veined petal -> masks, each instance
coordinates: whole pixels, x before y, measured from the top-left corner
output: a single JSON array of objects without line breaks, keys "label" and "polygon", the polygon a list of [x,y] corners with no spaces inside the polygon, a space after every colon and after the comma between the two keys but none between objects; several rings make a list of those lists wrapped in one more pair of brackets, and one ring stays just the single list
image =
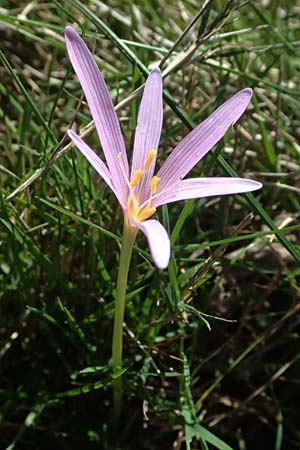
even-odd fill
[{"label": "veined petal", "polygon": [[100,71],[85,43],[73,28],[68,26],[65,31],[65,39],[69,57],[83,90],[94,121],[105,156],[108,167],[115,186],[123,200],[125,202],[128,186],[126,180],[126,175],[128,178],[129,170],[128,163],[124,141],[118,119],[114,109],[113,104],[104,80]]},{"label": "veined petal", "polygon": [[177,201],[185,199],[198,198],[202,198],[212,196],[216,196],[249,192],[262,188],[262,184],[253,180],[242,178],[237,178],[217,177],[215,178],[193,178],[180,181],[171,189],[162,193],[152,200],[151,206],[155,208],[163,204]]},{"label": "veined petal", "polygon": [[[136,130],[135,135],[132,166],[131,179],[139,168],[143,170],[151,149],[157,151],[159,143],[161,132],[163,116],[162,95],[162,78],[160,70],[157,68],[152,70],[146,82],[139,110]],[[150,195],[150,181],[153,175],[156,159],[156,153],[147,167],[138,187],[140,191],[140,197],[142,203]]]},{"label": "veined petal", "polygon": [[141,222],[135,221],[130,218],[130,222],[135,226],[139,228],[145,235],[147,239],[150,249],[151,254],[154,262],[157,267],[161,269],[165,269],[168,265],[170,257],[170,249],[171,249],[169,237],[167,232],[164,228],[159,221],[153,219]]},{"label": "veined petal", "polygon": [[71,139],[76,146],[89,162],[103,179],[114,193],[118,199],[122,207],[124,208],[123,198],[119,198],[118,192],[115,188],[111,179],[110,173],[107,167],[104,163],[92,149],[72,130],[68,130],[68,134]]},{"label": "veined petal", "polygon": [[250,101],[252,94],[251,88],[246,88],[234,95],[222,105],[205,120],[193,130],[177,145],[159,171],[157,175],[161,180],[158,186],[157,192],[161,192],[186,175],[198,162],[224,135],[230,126],[236,123],[247,107]]}]

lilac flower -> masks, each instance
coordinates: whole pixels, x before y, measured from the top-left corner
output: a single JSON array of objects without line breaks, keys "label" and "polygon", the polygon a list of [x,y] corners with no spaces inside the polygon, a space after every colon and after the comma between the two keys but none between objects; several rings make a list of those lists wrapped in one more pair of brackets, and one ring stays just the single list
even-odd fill
[{"label": "lilac flower", "polygon": [[154,173],[155,166],[162,125],[162,78],[159,69],[152,70],[146,82],[139,110],[134,144],[132,166],[130,171],[123,137],[117,116],[105,82],[90,52],[84,42],[72,27],[68,26],[65,31],[65,38],[69,57],[80,82],[90,109],[106,160],[106,165],[87,144],[72,129],[67,132],[76,146],[91,164],[115,194],[123,210],[128,226],[139,228],[146,236],[154,262],[160,268],[167,268],[170,256],[170,241],[166,231],[159,221],[151,218],[160,205],[180,200],[187,199],[247,192],[261,188],[261,183],[249,179],[231,178],[199,178],[183,179],[187,174],[199,161],[224,135],[230,126],[236,122],[248,106],[252,93],[251,89],[247,88],[235,94],[184,138],[175,148],[155,176]]}]

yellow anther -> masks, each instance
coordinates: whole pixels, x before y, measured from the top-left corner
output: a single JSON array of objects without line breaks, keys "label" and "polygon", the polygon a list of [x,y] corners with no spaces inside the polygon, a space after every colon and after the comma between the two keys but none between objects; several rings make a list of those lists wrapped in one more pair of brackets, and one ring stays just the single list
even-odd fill
[{"label": "yellow anther", "polygon": [[138,182],[142,176],[143,174],[143,170],[139,169],[137,170],[136,170],[131,181],[130,182],[131,187],[135,187],[138,183]]},{"label": "yellow anther", "polygon": [[148,219],[150,217],[156,212],[156,208],[144,208],[138,215],[136,219],[138,221],[144,221]]},{"label": "yellow anther", "polygon": [[160,180],[160,178],[156,176],[154,176],[151,181],[150,188],[152,194],[155,194],[157,189],[157,186]]},{"label": "yellow anther", "polygon": [[152,162],[157,153],[155,149],[152,149],[149,153],[149,154],[146,160],[144,165],[144,169],[147,170],[150,166],[150,165]]}]

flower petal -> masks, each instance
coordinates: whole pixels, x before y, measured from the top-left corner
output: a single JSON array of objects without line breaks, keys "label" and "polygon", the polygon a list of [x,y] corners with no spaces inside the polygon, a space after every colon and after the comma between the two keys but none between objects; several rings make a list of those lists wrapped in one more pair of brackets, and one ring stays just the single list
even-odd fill
[{"label": "flower petal", "polygon": [[209,197],[209,196],[235,194],[253,191],[261,188],[262,184],[256,181],[244,178],[237,178],[217,177],[215,178],[193,178],[180,181],[176,184],[170,190],[155,197],[151,203],[151,206],[155,208],[163,204],[177,201],[185,199]]},{"label": "flower petal", "polygon": [[[104,80],[100,71],[85,43],[73,28],[69,26],[65,30],[65,40],[69,57],[82,87],[92,115],[112,178],[119,193],[123,198],[124,202],[128,189],[126,179],[129,173],[128,163],[124,141],[118,119],[114,109],[113,104]],[[122,161],[118,157],[120,154]]]},{"label": "flower petal", "polygon": [[118,192],[115,188],[112,182],[111,178],[110,173],[107,167],[104,163],[92,149],[72,130],[68,130],[68,134],[71,139],[76,146],[89,162],[103,179],[115,194],[124,209],[124,204],[122,198],[119,198]]},{"label": "flower petal", "polygon": [[[135,133],[131,178],[132,178],[138,169],[144,169],[144,165],[148,157],[151,150],[157,150],[158,148],[161,132],[163,116],[162,95],[162,78],[160,70],[156,67],[150,74],[146,82],[138,114],[137,127]],[[150,195],[150,181],[153,175],[156,159],[156,155],[154,155],[152,160],[144,174],[137,189],[141,191],[140,195],[141,203]]]},{"label": "flower petal", "polygon": [[130,222],[141,230],[145,235],[147,239],[150,249],[151,254],[154,262],[157,267],[161,269],[165,269],[168,265],[170,257],[170,242],[168,234],[164,227],[163,227],[159,221],[153,219],[141,222],[135,221],[130,218]]},{"label": "flower petal", "polygon": [[157,192],[161,192],[186,175],[198,162],[224,135],[230,126],[234,124],[244,112],[248,105],[252,95],[252,89],[246,88],[234,95],[222,105],[205,120],[187,135],[176,147],[172,152],[157,174],[161,180],[158,186]]}]

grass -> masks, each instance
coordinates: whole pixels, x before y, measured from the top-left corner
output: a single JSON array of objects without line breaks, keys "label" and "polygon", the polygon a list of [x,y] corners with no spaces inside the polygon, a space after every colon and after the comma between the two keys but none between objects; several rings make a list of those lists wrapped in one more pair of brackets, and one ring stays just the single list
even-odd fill
[{"label": "grass", "polygon": [[[192,1],[111,2],[67,0],[60,2],[15,2],[2,0],[0,7],[1,42],[0,65],[0,287],[0,449],[146,449],[297,450],[300,446],[297,397],[299,393],[299,278],[300,272],[299,179],[300,157],[299,7],[297,1],[211,1],[199,3]],[[89,143],[101,151],[80,88],[68,61],[62,34],[66,24],[73,24],[84,36],[104,74],[120,117],[129,152],[132,144],[140,90],[150,66],[159,63],[164,73],[164,125],[158,164],[162,163],[173,146],[192,128],[237,90],[250,85],[256,93],[247,112],[219,145],[193,170],[193,175],[235,175],[261,180],[265,187],[254,195],[213,198],[173,204],[157,212],[172,237],[173,252],[168,271],[155,270],[144,239],[139,235],[130,270],[124,333],[124,412],[118,432],[114,429],[112,407],[111,337],[122,218],[116,200],[77,151],[72,149],[64,133],[73,124],[76,129],[84,129]]]}]

